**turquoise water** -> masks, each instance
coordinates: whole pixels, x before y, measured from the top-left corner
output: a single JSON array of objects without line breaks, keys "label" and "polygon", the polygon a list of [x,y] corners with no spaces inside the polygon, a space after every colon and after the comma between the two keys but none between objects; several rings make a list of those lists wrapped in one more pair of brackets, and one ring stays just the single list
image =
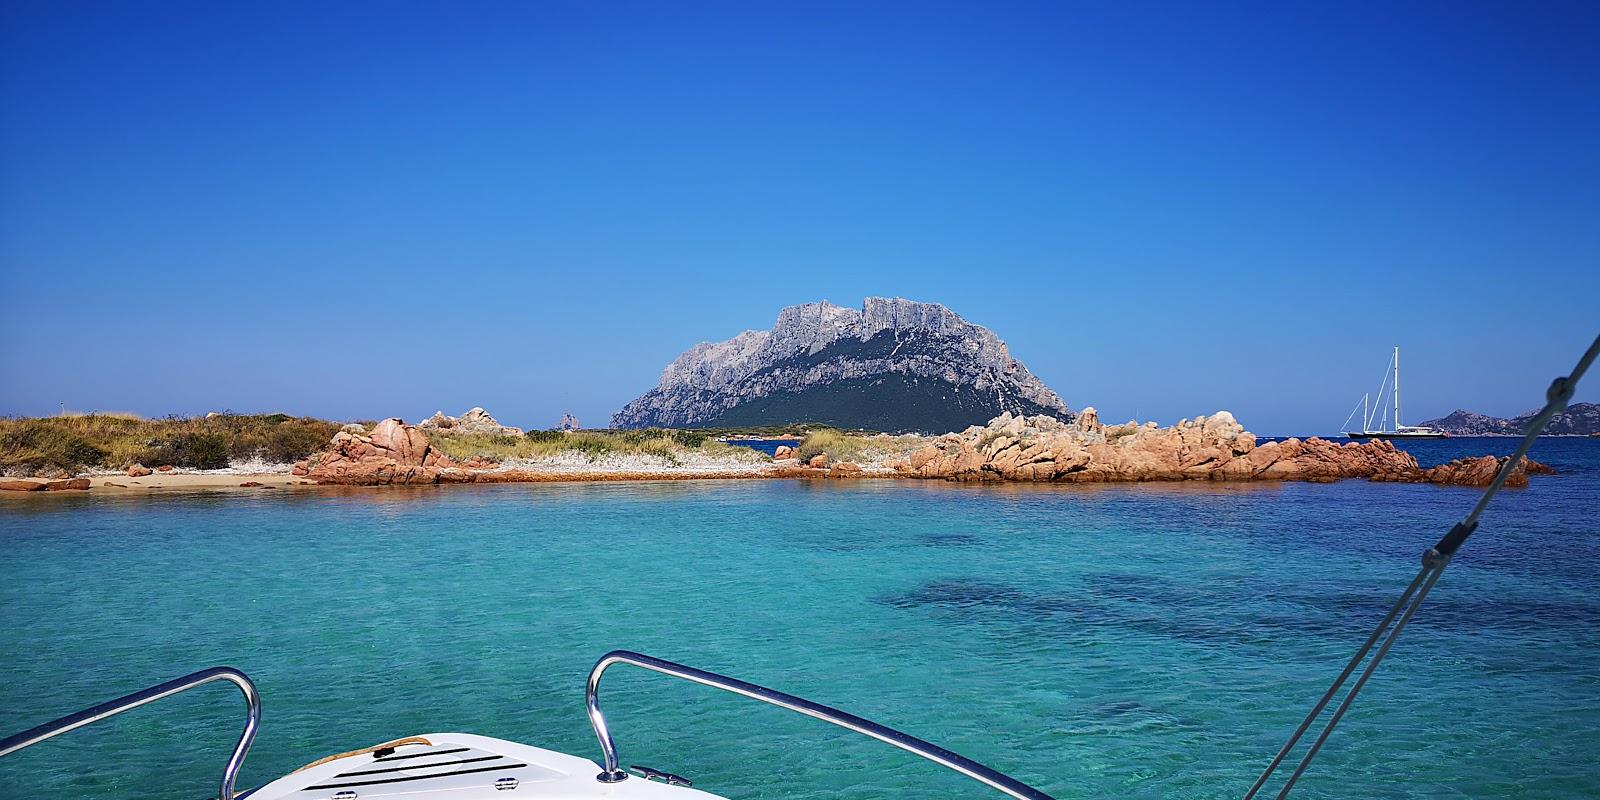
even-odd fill
[{"label": "turquoise water", "polygon": [[[1330,485],[963,487],[931,482],[739,482],[490,486],[126,498],[92,494],[7,498],[0,511],[0,733],[14,732],[88,704],[215,663],[248,671],[264,692],[264,723],[241,783],[254,786],[322,755],[414,733],[461,729],[599,757],[582,709],[582,682],[594,659],[610,648],[631,648],[742,677],[877,719],[990,764],[1061,798],[1238,797],[1415,570],[1418,554],[1475,500],[1475,491],[1349,481]],[[1535,451],[1566,473],[1503,495],[1296,793],[1302,797],[1600,797],[1600,440],[1546,440]],[[606,701],[624,761],[671,770],[729,798],[988,797],[983,788],[901,753],[817,722],[621,666],[608,673]],[[208,798],[243,713],[236,691],[223,685],[190,693],[0,760],[0,796]],[[1424,461],[1511,445],[1482,440],[1434,444]]]}]

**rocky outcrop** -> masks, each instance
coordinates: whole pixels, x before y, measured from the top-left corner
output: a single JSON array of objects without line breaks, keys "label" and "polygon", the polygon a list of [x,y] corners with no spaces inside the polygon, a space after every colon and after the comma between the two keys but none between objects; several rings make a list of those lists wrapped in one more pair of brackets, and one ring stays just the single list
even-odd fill
[{"label": "rocky outcrop", "polygon": [[144,477],[152,474],[152,470],[140,464],[136,463],[126,467],[125,474],[130,477]]},{"label": "rocky outcrop", "polygon": [[0,491],[23,491],[27,492],[36,491],[42,491],[46,490],[46,484],[42,482],[27,480],[0,480]]},{"label": "rocky outcrop", "polygon": [[[1473,458],[1462,458],[1422,471],[1427,482],[1450,485],[1487,487],[1505,463],[1507,459],[1488,456]],[[1544,464],[1524,457],[1508,476],[1505,485],[1509,487],[1527,487],[1529,474],[1555,474],[1555,470]]]},{"label": "rocky outcrop", "polygon": [[378,422],[366,435],[342,430],[333,437],[327,450],[292,466],[292,475],[307,477],[320,483],[350,485],[401,485],[476,482],[483,471],[497,468],[497,464],[475,456],[463,462],[457,462],[435,448],[430,437],[421,427],[408,425],[397,417]]},{"label": "rocky outcrop", "polygon": [[520,428],[502,425],[481,407],[474,407],[466,412],[460,417],[451,417],[439,411],[416,426],[431,433],[446,433],[471,435],[522,436],[525,432]]},{"label": "rocky outcrop", "polygon": [[578,419],[570,413],[564,413],[556,425],[554,429],[558,431],[576,431],[581,430],[581,425]]},{"label": "rocky outcrop", "polygon": [[859,311],[822,302],[785,308],[771,330],[745,332],[724,342],[697,344],[664,369],[659,385],[612,416],[611,425],[619,428],[772,425],[811,421],[843,427],[890,431],[946,431],[985,421],[1000,413],[1045,414],[1067,419],[1072,416],[1060,397],[1011,356],[1006,344],[988,329],[969,323],[944,306],[899,299],[867,298]]},{"label": "rocky outcrop", "polygon": [[341,431],[334,436],[327,450],[313,457],[307,465],[306,476],[320,483],[355,485],[427,484],[444,482],[458,465],[445,455],[432,447],[430,437],[419,427],[407,425],[399,418],[380,421],[365,435]]},{"label": "rocky outcrop", "polygon": [[90,478],[77,478],[51,481],[45,484],[46,490],[51,491],[74,490],[89,490],[92,484]]},{"label": "rocky outcrop", "polygon": [[1045,416],[1026,417],[1003,414],[986,425],[943,436],[893,466],[902,476],[967,481],[1008,480],[1016,481],[1095,482],[1207,480],[1217,481],[1270,480],[1327,482],[1347,478],[1477,485],[1483,466],[1421,469],[1413,457],[1385,440],[1337,444],[1319,438],[1282,440],[1261,444],[1226,411],[1160,428],[1153,423],[1104,426],[1090,407],[1069,423]]},{"label": "rocky outcrop", "polygon": [[[1523,436],[1537,412],[1533,411],[1511,418],[1499,418],[1462,410],[1457,410],[1444,417],[1426,421],[1421,425],[1458,436]],[[1572,403],[1560,414],[1553,417],[1542,433],[1546,435],[1600,435],[1600,403]]]}]

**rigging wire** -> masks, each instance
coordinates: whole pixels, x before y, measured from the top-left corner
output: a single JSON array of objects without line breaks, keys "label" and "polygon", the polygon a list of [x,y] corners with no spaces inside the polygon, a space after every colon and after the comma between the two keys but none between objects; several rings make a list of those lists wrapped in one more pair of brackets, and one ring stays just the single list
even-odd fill
[{"label": "rigging wire", "polygon": [[1546,392],[1546,404],[1530,422],[1527,431],[1513,454],[1506,459],[1470,513],[1422,556],[1422,567],[1399,598],[1244,796],[1243,800],[1253,800],[1381,638],[1382,643],[1302,758],[1277,795],[1280,800],[1287,797],[1296,783],[1305,772],[1374,672],[1422,604],[1460,547],[1475,530],[1481,515],[1495,495],[1518,466],[1551,418],[1562,412],[1570,401],[1580,379],[1600,354],[1600,336],[1597,336],[1568,375],[1556,378]]},{"label": "rigging wire", "polygon": [[1386,366],[1379,390],[1374,400],[1374,404],[1370,413],[1364,421],[1363,432],[1375,430],[1371,425],[1373,418],[1377,417],[1381,408],[1382,414],[1382,421],[1376,430],[1382,431],[1387,425],[1387,407],[1384,402],[1385,393],[1388,388],[1393,366],[1393,355],[1391,360]]},{"label": "rigging wire", "polygon": [[[1363,407],[1368,399],[1365,394],[1360,402],[1353,408],[1350,414],[1340,427],[1340,432],[1345,432],[1349,431],[1349,423],[1358,409]],[[1366,431],[1364,418],[1364,423],[1363,432]]]}]

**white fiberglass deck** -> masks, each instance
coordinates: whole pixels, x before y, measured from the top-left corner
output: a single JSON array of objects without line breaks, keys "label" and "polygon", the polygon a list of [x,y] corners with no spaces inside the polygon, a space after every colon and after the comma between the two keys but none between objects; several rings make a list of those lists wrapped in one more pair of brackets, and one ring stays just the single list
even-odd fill
[{"label": "white fiberglass deck", "polygon": [[498,739],[462,733],[435,733],[423,735],[432,745],[401,745],[391,754],[378,757],[371,752],[345,757],[280,778],[245,795],[250,800],[359,800],[363,798],[449,799],[454,800],[537,798],[541,800],[574,800],[594,798],[616,798],[627,800],[723,800],[700,790],[633,777],[613,784],[595,780],[602,768],[588,759]]}]

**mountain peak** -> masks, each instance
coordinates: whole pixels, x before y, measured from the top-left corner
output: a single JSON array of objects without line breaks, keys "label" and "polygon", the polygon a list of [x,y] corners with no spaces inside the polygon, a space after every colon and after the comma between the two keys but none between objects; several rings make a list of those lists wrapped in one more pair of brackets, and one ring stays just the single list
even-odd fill
[{"label": "mountain peak", "polygon": [[869,297],[859,310],[822,301],[783,308],[771,330],[746,331],[726,341],[697,344],[668,365],[657,387],[613,415],[612,427],[718,427],[820,422],[842,426],[886,430],[948,431],[985,421],[1005,411],[1071,418],[1071,413],[1058,396],[1011,356],[1004,342],[990,330],[968,322],[943,305],[896,298]]}]

